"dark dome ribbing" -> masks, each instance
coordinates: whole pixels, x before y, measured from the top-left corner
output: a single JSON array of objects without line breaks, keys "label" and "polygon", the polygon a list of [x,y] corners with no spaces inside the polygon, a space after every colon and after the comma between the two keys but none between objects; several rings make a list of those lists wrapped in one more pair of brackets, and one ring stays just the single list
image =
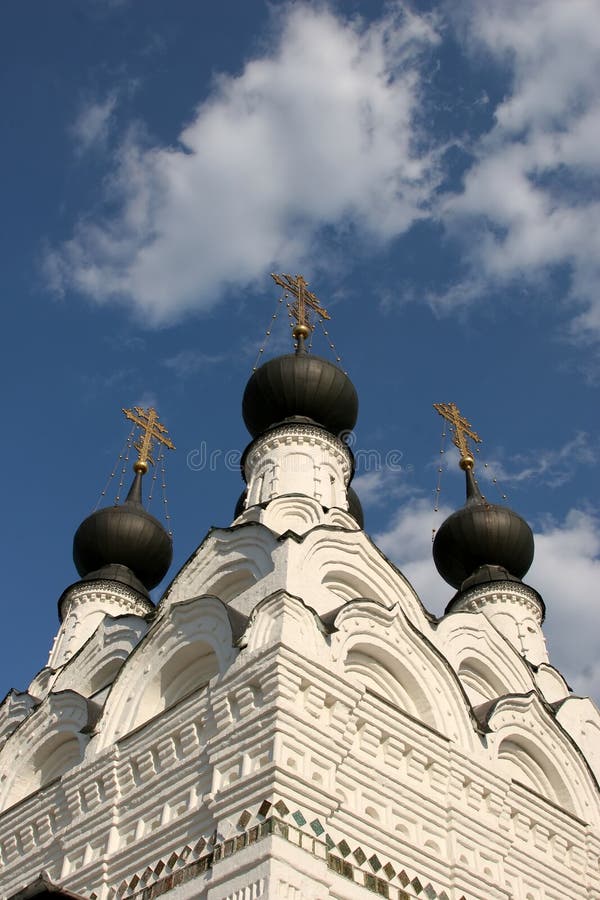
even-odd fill
[{"label": "dark dome ribbing", "polygon": [[336,435],[351,430],[356,422],[358,411],[358,399],[355,388],[346,374],[333,363],[314,355],[298,353],[280,356],[270,360],[253,373],[245,389],[242,406],[243,419],[251,435],[255,437],[277,423],[291,419],[310,420]]},{"label": "dark dome ribbing", "polygon": [[111,565],[118,565],[127,567],[147,589],[153,588],[160,582],[167,572],[172,560],[172,540],[161,523],[144,509],[141,499],[141,483],[142,475],[137,473],[127,499],[122,505],[102,508],[93,513],[81,523],[75,535],[73,545],[73,558],[79,575],[83,577]]},{"label": "dark dome ribbing", "polygon": [[436,533],[433,548],[433,558],[439,573],[447,582],[457,589],[482,566],[493,566],[505,570],[509,575],[520,579],[525,575],[532,563],[534,554],[534,542],[531,528],[518,514],[506,507],[490,504],[484,500],[477,486],[471,471],[467,469],[467,501],[465,506],[448,517]]}]

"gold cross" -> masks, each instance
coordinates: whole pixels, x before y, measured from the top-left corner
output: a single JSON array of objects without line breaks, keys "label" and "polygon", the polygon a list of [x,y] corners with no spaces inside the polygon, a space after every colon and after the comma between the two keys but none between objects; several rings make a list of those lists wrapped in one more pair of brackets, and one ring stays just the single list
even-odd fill
[{"label": "gold cross", "polygon": [[481,443],[481,439],[473,429],[470,423],[460,412],[456,404],[452,403],[434,403],[433,405],[437,412],[451,424],[454,433],[452,440],[455,445],[458,449],[461,457],[460,464],[462,469],[472,469],[474,465],[474,457],[468,442],[467,437],[476,443]]},{"label": "gold cross", "polygon": [[271,276],[278,285],[283,288],[285,292],[294,296],[297,300],[289,307],[292,315],[296,320],[297,324],[293,331],[294,338],[307,337],[314,328],[309,319],[311,309],[323,319],[329,320],[331,315],[323,308],[315,294],[307,290],[308,282],[300,275],[292,276],[288,274],[281,274],[271,273]]},{"label": "gold cross", "polygon": [[153,441],[157,441],[173,451],[175,447],[169,438],[167,429],[158,419],[157,411],[151,407],[147,410],[135,406],[133,410],[122,408],[126,418],[133,422],[140,428],[142,433],[140,437],[133,445],[138,452],[138,458],[134,466],[134,471],[144,474],[148,469],[148,463],[154,465],[154,460],[151,454]]}]

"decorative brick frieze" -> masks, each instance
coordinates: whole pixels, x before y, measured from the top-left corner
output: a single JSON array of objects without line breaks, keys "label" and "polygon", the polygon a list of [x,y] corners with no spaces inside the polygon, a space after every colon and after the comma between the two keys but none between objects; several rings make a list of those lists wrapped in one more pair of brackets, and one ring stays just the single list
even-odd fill
[{"label": "decorative brick frieze", "polygon": [[[198,877],[242,850],[270,837],[278,837],[294,845],[326,865],[332,872],[382,896],[393,898],[416,898],[423,896],[433,900],[449,900],[449,895],[444,888],[436,888],[430,881],[410,872],[400,864],[393,864],[373,852],[368,858],[359,846],[354,848],[343,838],[336,843],[331,839],[318,819],[308,822],[300,810],[290,811],[282,801],[271,802],[263,801],[256,812],[245,811],[243,819],[247,826],[254,819],[255,823],[220,843],[215,844],[210,852],[205,852],[210,843],[203,838],[193,847],[188,845],[151,865],[121,884],[108,897],[125,898],[133,897],[148,900],[161,896],[174,888]],[[269,814],[276,811],[282,815]]]}]

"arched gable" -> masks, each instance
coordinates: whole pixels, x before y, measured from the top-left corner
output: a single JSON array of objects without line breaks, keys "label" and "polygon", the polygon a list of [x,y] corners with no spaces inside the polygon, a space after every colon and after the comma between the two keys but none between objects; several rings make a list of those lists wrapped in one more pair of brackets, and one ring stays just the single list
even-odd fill
[{"label": "arched gable", "polygon": [[39,704],[38,700],[26,692],[11,690],[4,699],[0,707],[0,747],[10,735],[13,733],[18,726],[30,713],[35,706]]},{"label": "arched gable", "polygon": [[458,671],[458,677],[473,707],[507,693],[506,686],[498,677],[496,673],[486,660],[474,655],[466,657],[461,661]]},{"label": "arched gable", "polygon": [[88,707],[86,699],[73,691],[60,691],[49,695],[16,730],[9,738],[0,752],[0,810],[10,806],[44,786],[63,774],[81,761],[89,738],[81,732],[88,724]]},{"label": "arched gable", "polygon": [[277,497],[269,502],[267,506],[260,511],[262,523],[277,535],[290,531],[298,535],[302,535],[319,524],[323,518],[323,507],[318,501],[311,497],[296,493],[288,493]]},{"label": "arched gable", "polygon": [[360,525],[351,513],[339,507],[333,507],[329,509],[327,517],[327,524],[343,529],[346,531],[361,531]]},{"label": "arched gable", "polygon": [[320,527],[307,534],[302,543],[301,566],[302,572],[306,573],[312,589],[322,595],[325,591],[329,596],[328,608],[362,597],[375,600],[388,608],[397,603],[420,625],[428,621],[425,611],[415,591],[407,580],[375,546],[363,531],[335,530],[329,527]]},{"label": "arched gable", "polygon": [[551,711],[534,691],[527,694],[504,697],[491,706],[485,723],[489,729],[488,748],[492,764],[497,764],[501,773],[531,789],[586,822],[600,823],[600,792],[580,752],[556,721]]},{"label": "arched gable", "polygon": [[27,690],[30,695],[39,701],[46,697],[52,688],[58,671],[50,667],[46,666],[36,674],[30,683]]},{"label": "arched gable", "polygon": [[121,670],[112,687],[97,729],[96,753],[110,745],[120,737],[145,723],[195,690],[203,688],[214,675],[225,672],[238,652],[233,647],[232,631],[226,607],[217,597],[205,596],[173,604],[158,618]]},{"label": "arched gable", "polygon": [[336,631],[331,637],[332,657],[341,671],[387,699],[441,734],[454,740],[470,751],[475,747],[475,729],[467,699],[450,665],[433,644],[411,624],[398,605],[388,610],[369,600],[358,600],[343,606],[335,620]]},{"label": "arched gable", "polygon": [[542,663],[537,668],[534,674],[535,681],[544,698],[550,703],[555,703],[563,700],[569,697],[570,693],[570,688],[561,673],[549,663]]},{"label": "arched gable", "polygon": [[60,671],[53,685],[53,691],[77,689],[78,693],[88,697],[112,683],[121,667],[147,630],[148,626],[145,620],[136,616],[121,616],[114,618],[108,616],[103,618],[93,634],[88,640]]},{"label": "arched gable", "polygon": [[583,754],[595,777],[600,786],[600,712],[590,698],[585,697],[570,696],[563,700],[558,707],[556,713],[556,719],[576,743]]},{"label": "arched gable", "polygon": [[325,639],[323,626],[314,610],[310,608],[299,598],[282,591],[278,591],[258,603],[251,615],[241,643],[249,653],[280,643],[303,654],[314,662],[328,666],[329,652]]},{"label": "arched gable", "polygon": [[213,529],[177,574],[161,600],[161,606],[195,597],[211,594],[227,601],[251,587],[273,570],[272,554],[278,545],[276,538],[269,529],[259,523],[249,522],[227,529]]},{"label": "arched gable", "polygon": [[376,642],[362,643],[358,642],[349,649],[344,662],[345,673],[353,675],[368,689],[389,700],[413,716],[431,727],[435,727],[435,717],[426,691],[414,677],[410,669],[403,664],[384,646]]},{"label": "arched gable", "polygon": [[431,639],[453,666],[473,706],[492,700],[507,694],[526,693],[535,687],[533,676],[529,667],[523,658],[500,633],[482,612],[459,612],[445,616],[440,622]]}]

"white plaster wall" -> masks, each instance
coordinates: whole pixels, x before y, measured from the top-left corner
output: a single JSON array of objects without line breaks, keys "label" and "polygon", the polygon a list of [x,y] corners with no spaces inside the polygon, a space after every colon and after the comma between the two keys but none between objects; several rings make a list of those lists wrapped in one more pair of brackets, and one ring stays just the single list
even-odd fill
[{"label": "white plaster wall", "polygon": [[[386,610],[376,603],[351,604],[340,613],[333,636],[324,635],[314,614],[297,599],[281,593],[256,611],[246,649],[230,659],[211,682],[106,747],[0,815],[0,886],[8,894],[47,869],[54,880],[83,895],[111,898],[122,883],[125,898],[201,859],[212,845],[223,848],[274,814],[260,815],[261,803],[284,799],[287,811],[277,816],[287,827],[286,837],[267,837],[220,859],[192,880],[174,886],[173,897],[242,898],[257,885],[265,897],[297,896],[350,898],[366,896],[366,878],[378,878],[400,892],[399,872],[449,898],[527,898],[597,898],[600,851],[598,795],[580,757],[533,693],[498,707],[486,738],[469,716],[469,707],[441,656],[411,627],[400,610]],[[547,799],[513,780],[514,773],[505,764],[507,743],[527,736],[533,754],[546,752],[571,786],[573,812],[561,808],[560,796]],[[410,670],[422,680],[425,701],[434,712],[403,708],[402,692],[371,693],[360,674],[346,669],[347,651],[358,644],[381,649],[383,640],[388,648],[388,677],[402,682]],[[332,855],[351,864],[353,881],[334,871],[323,836],[311,828],[317,819],[333,843]],[[188,614],[174,623],[180,644],[193,639],[203,616]],[[142,673],[147,663],[139,647],[128,664]],[[367,861],[376,855],[382,866],[375,874]],[[367,860],[360,864],[353,854],[359,846]],[[343,841],[351,847],[352,856],[342,857]],[[381,873],[388,864],[395,872],[391,879]],[[301,811],[303,825],[292,816]],[[225,632],[217,640],[227,645]]]}]

